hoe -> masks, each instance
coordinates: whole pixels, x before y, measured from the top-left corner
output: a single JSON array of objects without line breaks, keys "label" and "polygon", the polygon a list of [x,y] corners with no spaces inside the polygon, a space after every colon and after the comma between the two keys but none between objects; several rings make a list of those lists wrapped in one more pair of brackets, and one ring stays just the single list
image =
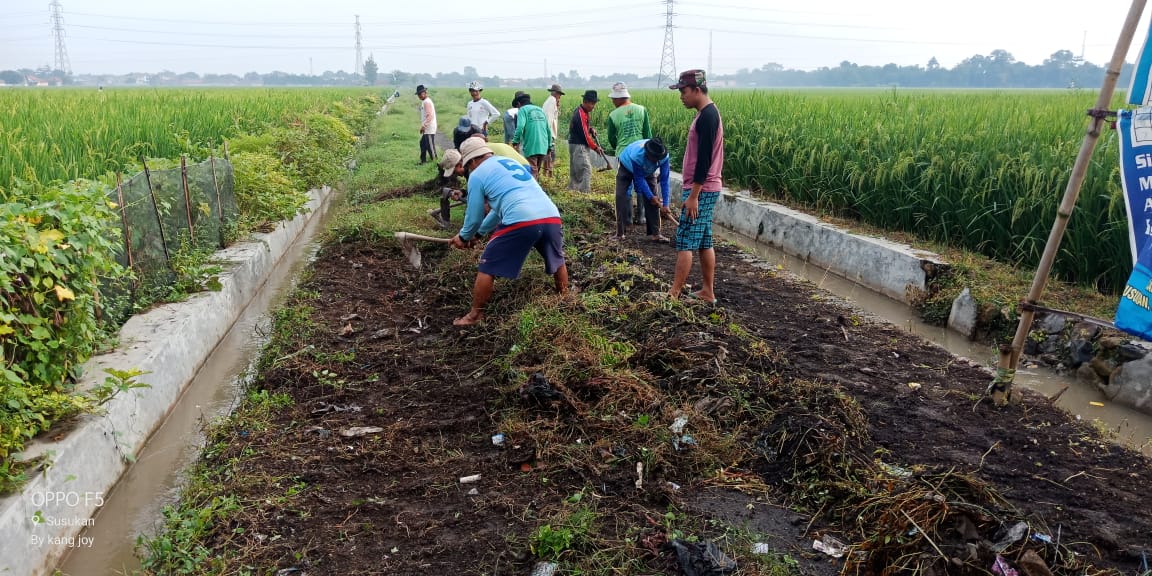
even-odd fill
[{"label": "hoe", "polygon": [[415,241],[422,241],[445,244],[450,243],[451,239],[447,238],[425,236],[406,232],[397,232],[393,235],[401,242],[402,251],[412,265],[417,268],[421,268],[422,258],[418,247]]}]

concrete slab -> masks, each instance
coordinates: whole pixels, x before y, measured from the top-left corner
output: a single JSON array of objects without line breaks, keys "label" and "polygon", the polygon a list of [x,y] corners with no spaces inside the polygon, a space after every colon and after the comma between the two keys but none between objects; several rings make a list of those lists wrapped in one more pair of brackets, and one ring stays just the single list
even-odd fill
[{"label": "concrete slab", "polygon": [[269,274],[309,222],[327,209],[331,190],[312,191],[307,211],[268,234],[254,234],[254,239],[217,252],[217,259],[230,263],[221,277],[221,291],[200,293],[181,303],[164,305],[131,318],[121,329],[119,346],[112,352],[88,360],[79,387],[90,387],[105,381],[104,368],[144,370],[148,373],[136,379],[151,386],[121,394],[107,404],[106,414],[81,416],[75,428],[57,441],[34,441],[23,453],[24,459],[44,455],[49,464],[29,481],[21,492],[0,499],[0,574],[48,575],[70,547],[99,546],[99,542],[79,541],[80,530],[93,523],[92,516],[154,430],[160,425],[185,388],[255,294],[261,290]]},{"label": "concrete slab", "polygon": [[[911,303],[918,294],[926,292],[930,281],[947,269],[947,263],[938,255],[879,238],[858,235],[821,221],[817,218],[781,205],[757,199],[745,191],[735,191],[725,188],[715,208],[714,219],[715,223],[823,268],[901,302]],[[679,198],[682,186],[682,175],[673,172],[671,180],[674,196]]]}]

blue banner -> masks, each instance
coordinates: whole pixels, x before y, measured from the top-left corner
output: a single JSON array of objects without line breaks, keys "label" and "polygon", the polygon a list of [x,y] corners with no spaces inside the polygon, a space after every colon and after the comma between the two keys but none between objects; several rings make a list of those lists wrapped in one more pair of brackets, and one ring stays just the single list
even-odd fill
[{"label": "blue banner", "polygon": [[1152,107],[1143,107],[1132,110],[1122,110],[1119,114],[1118,129],[1120,133],[1120,158],[1121,178],[1130,230],[1129,239],[1131,253],[1134,262],[1138,259],[1139,253],[1152,237]]},{"label": "blue banner", "polygon": [[1116,313],[1115,324],[1117,328],[1146,340],[1152,340],[1152,250],[1146,245],[1141,248],[1141,254],[1125,287]]},{"label": "blue banner", "polygon": [[1152,45],[1149,41],[1152,37],[1152,23],[1150,23],[1149,35],[1142,46],[1132,73],[1132,78],[1128,93],[1128,104],[1138,106],[1147,106],[1152,103],[1152,65]]}]

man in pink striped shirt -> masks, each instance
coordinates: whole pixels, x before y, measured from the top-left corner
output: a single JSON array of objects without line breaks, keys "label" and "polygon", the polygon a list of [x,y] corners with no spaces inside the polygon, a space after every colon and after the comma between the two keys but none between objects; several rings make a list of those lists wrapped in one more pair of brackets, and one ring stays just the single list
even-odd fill
[{"label": "man in pink striped shirt", "polygon": [[685,197],[675,241],[677,256],[674,278],[670,293],[674,299],[680,296],[692,266],[694,252],[699,252],[703,282],[700,290],[686,295],[715,304],[716,298],[714,290],[715,260],[712,230],[713,210],[722,188],[722,171],[724,159],[723,126],[718,109],[709,97],[704,70],[689,70],[680,74],[678,83],[669,87],[680,91],[680,98],[685,107],[695,109],[697,114],[690,127],[683,160],[683,188]]}]

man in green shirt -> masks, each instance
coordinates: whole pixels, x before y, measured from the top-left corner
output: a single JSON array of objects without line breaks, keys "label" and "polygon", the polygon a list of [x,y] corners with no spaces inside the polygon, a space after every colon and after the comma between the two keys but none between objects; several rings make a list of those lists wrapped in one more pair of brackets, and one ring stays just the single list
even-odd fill
[{"label": "man in green shirt", "polygon": [[512,140],[512,145],[516,147],[527,159],[532,168],[532,175],[538,177],[544,161],[553,140],[553,135],[546,116],[542,108],[531,104],[531,95],[525,94],[520,96],[520,106],[517,118],[516,132]]},{"label": "man in green shirt", "polygon": [[[653,137],[648,111],[645,107],[631,102],[629,92],[623,81],[613,84],[610,96],[615,108],[608,116],[608,142],[612,153],[617,154],[630,144],[637,141],[649,139]],[[636,193],[636,208],[633,212],[633,224],[640,224],[644,223],[646,213],[644,209],[642,196]]]}]

